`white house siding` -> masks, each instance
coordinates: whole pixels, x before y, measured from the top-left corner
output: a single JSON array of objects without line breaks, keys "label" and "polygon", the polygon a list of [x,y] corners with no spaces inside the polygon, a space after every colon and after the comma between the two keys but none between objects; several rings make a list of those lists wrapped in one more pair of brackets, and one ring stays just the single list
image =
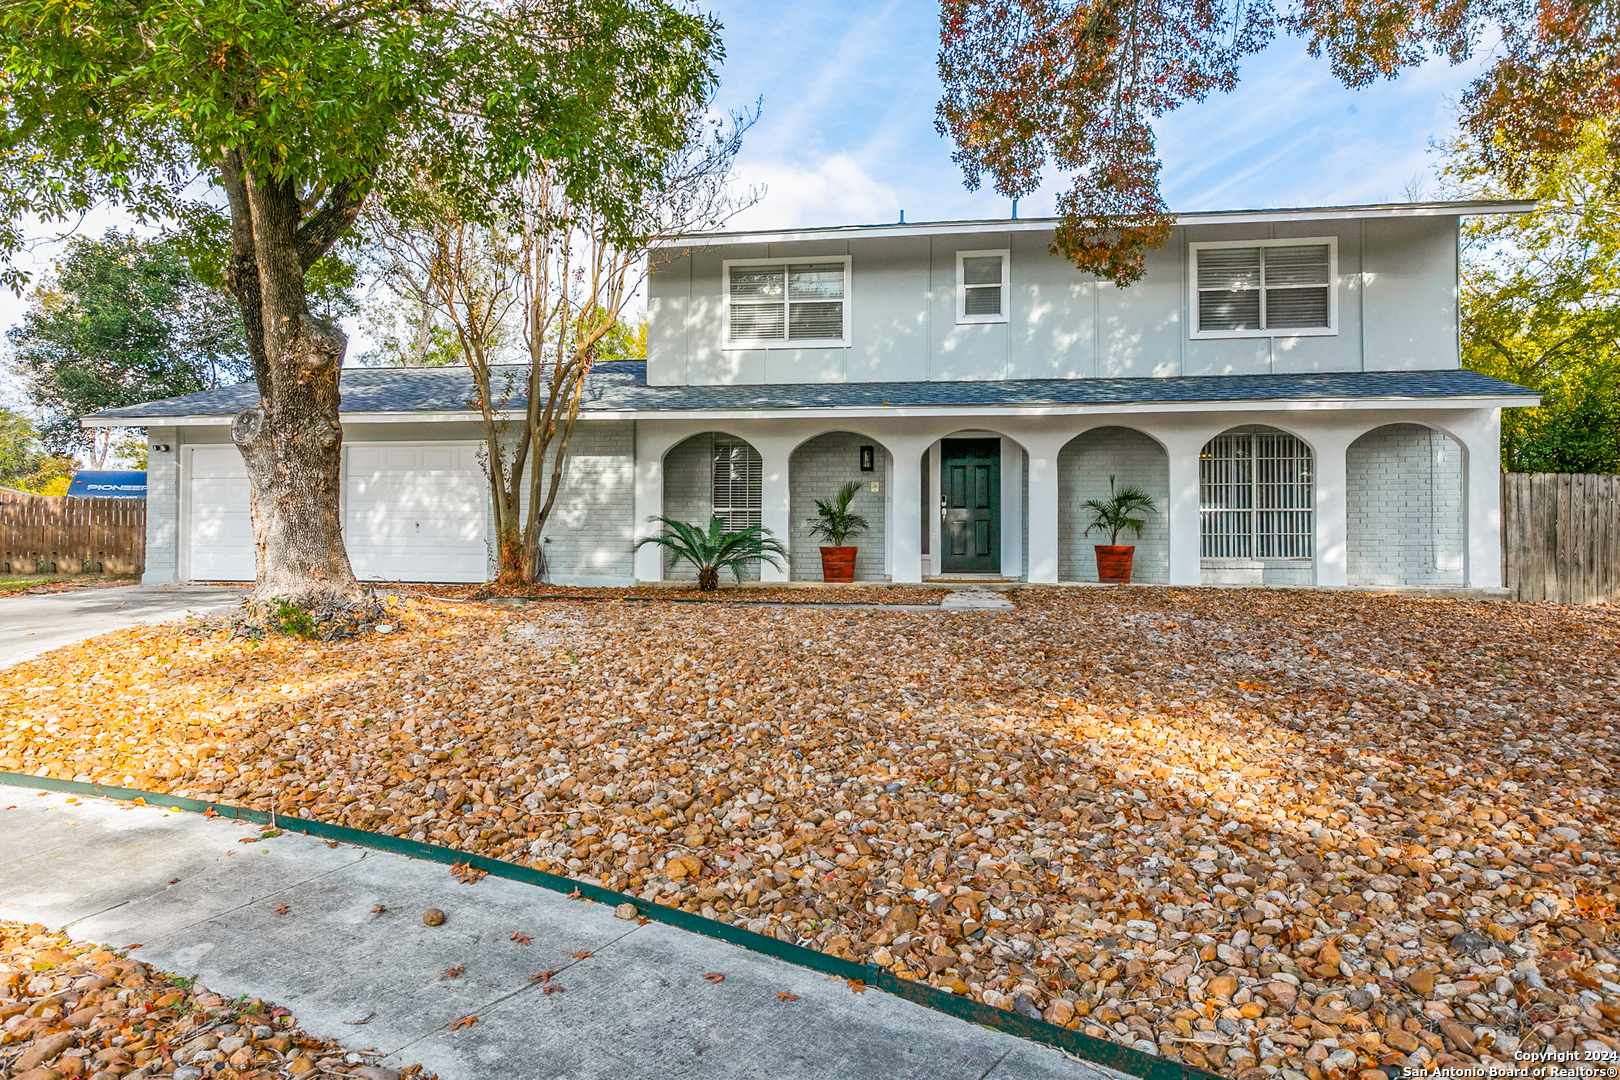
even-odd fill
[{"label": "white house siding", "polygon": [[[649,286],[649,382],[654,385],[1175,376],[1457,368],[1456,221],[1454,217],[1178,225],[1167,247],[1146,254],[1146,277],[1124,289],[1077,271],[1068,261],[1049,252],[1050,230],[831,239],[765,243],[713,243],[656,264]],[[1329,237],[1337,241],[1337,333],[1323,336],[1197,340],[1189,336],[1188,243]],[[850,344],[839,348],[727,349],[724,344],[723,266],[726,260],[757,258],[792,260],[845,256],[851,258]],[[1007,323],[957,325],[955,299],[956,252],[994,249],[1010,250]]]},{"label": "white house siding", "polygon": [[1463,583],[1465,546],[1462,447],[1442,432],[1414,424],[1397,424],[1378,428],[1354,441],[1346,454],[1347,486],[1348,580],[1351,585],[1455,586]]},{"label": "white house siding", "polygon": [[1153,498],[1156,509],[1148,518],[1140,539],[1124,533],[1119,540],[1136,547],[1132,571],[1133,582],[1160,583],[1168,582],[1169,558],[1169,494],[1168,460],[1164,449],[1149,436],[1124,427],[1107,427],[1088,431],[1067,444],[1059,453],[1060,545],[1059,577],[1065,581],[1097,581],[1094,545],[1109,543],[1107,534],[1083,533],[1090,514],[1083,505],[1088,499],[1108,499],[1110,475],[1119,487],[1136,484]]},{"label": "white house siding", "polygon": [[[819,547],[829,541],[812,536],[811,525],[816,517],[815,500],[830,500],[846,482],[853,480],[862,485],[850,509],[868,519],[870,530],[846,542],[858,547],[855,571],[856,580],[871,581],[884,580],[887,493],[884,488],[889,466],[888,452],[869,438],[846,432],[833,432],[813,438],[793,452],[790,467],[792,525],[790,549],[793,554],[791,573],[793,580],[822,580]],[[867,473],[860,472],[859,447],[873,444],[875,453],[875,471]],[[880,490],[870,490],[875,481]]]},{"label": "white house siding", "polygon": [[[177,428],[153,427],[146,430],[148,447],[145,558],[142,582],[148,584],[173,583],[179,579],[179,441]],[[151,450],[152,445],[167,445],[170,449],[166,452]]]}]

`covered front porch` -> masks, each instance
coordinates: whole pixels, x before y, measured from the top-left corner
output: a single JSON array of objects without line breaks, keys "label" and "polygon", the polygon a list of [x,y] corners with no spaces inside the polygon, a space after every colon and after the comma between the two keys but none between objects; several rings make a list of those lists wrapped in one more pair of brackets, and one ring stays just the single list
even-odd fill
[{"label": "covered front porch", "polygon": [[[1093,547],[1109,538],[1085,534],[1087,500],[1108,497],[1110,480],[1147,490],[1156,504],[1136,545],[1134,582],[1177,585],[1410,586],[1492,588],[1500,585],[1497,403],[1412,401],[1267,403],[1146,407],[890,410],[889,416],[844,409],[825,415],[744,411],[648,418],[636,422],[635,518],[639,537],[658,514],[699,522],[719,513],[728,524],[760,523],[790,548],[789,566],[760,568],[761,581],[820,580],[819,542],[808,532],[815,504],[850,479],[861,485],[855,507],[873,526],[860,540],[856,580],[918,583],[935,579],[1048,583],[1097,581]],[[636,579],[655,582],[676,576],[655,547],[636,553]]]}]

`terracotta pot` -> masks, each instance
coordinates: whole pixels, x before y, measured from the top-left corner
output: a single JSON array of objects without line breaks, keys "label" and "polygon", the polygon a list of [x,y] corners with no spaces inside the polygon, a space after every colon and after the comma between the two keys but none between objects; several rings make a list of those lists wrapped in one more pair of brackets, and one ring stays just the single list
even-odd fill
[{"label": "terracotta pot", "polygon": [[858,548],[853,546],[841,547],[822,546],[820,549],[825,583],[848,583],[853,581],[856,556]]},{"label": "terracotta pot", "polygon": [[1130,582],[1134,550],[1134,546],[1102,545],[1094,545],[1099,582],[1117,584],[1126,584]]}]

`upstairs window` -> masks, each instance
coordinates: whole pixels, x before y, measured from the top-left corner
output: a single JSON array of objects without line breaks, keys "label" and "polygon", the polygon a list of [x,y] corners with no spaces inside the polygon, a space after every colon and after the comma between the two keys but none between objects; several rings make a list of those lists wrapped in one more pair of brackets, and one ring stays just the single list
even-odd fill
[{"label": "upstairs window", "polygon": [[778,347],[846,344],[849,259],[809,262],[726,262],[727,318],[727,342],[728,346]]},{"label": "upstairs window", "polygon": [[1332,238],[1243,244],[1190,244],[1193,262],[1192,303],[1196,324],[1193,337],[1228,337],[1322,335],[1336,332],[1336,242]]},{"label": "upstairs window", "polygon": [[1006,322],[1007,317],[1008,250],[990,251],[965,251],[957,253],[957,322],[963,323]]}]

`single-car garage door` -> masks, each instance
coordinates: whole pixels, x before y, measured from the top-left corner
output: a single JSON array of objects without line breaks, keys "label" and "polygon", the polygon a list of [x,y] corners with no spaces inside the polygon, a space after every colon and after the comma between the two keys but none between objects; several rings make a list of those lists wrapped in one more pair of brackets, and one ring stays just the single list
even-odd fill
[{"label": "single-car garage door", "polygon": [[478,457],[478,444],[351,444],[347,450],[344,539],[354,571],[361,579],[445,582],[485,581],[487,574],[486,520],[489,486]]},{"label": "single-car garage door", "polygon": [[253,581],[256,574],[254,543],[250,513],[250,486],[243,458],[233,444],[190,447],[187,513],[187,579],[195,581]]}]

